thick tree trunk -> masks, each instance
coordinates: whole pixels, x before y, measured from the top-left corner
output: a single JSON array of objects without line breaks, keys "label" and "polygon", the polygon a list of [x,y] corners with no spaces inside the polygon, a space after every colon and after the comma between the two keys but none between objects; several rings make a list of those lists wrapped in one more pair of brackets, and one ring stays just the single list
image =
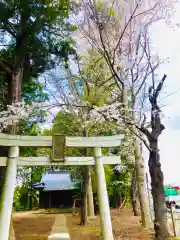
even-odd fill
[{"label": "thick tree trunk", "polygon": [[29,192],[28,196],[29,194],[29,210],[32,210],[32,168],[30,168],[30,187],[28,192]]},{"label": "thick tree trunk", "polygon": [[[14,103],[16,103],[20,101],[21,86],[21,82],[23,71],[23,70],[20,66],[19,69],[17,69],[15,74],[13,71],[11,76],[9,76],[8,89],[8,98],[7,100],[10,105]],[[6,170],[6,168],[4,167],[0,167],[0,197],[2,193],[2,189],[4,181]],[[15,238],[15,236],[13,227],[12,218],[11,220],[10,229],[9,240],[14,240]],[[16,130],[16,126],[12,126],[7,129],[6,128],[6,133],[13,134],[15,134]],[[2,149],[3,154],[3,156],[6,151],[6,149]],[[7,156],[7,152],[6,155],[4,156]]]},{"label": "thick tree trunk", "polygon": [[[84,180],[83,197],[83,204],[81,212],[82,212],[81,217],[81,224],[84,225],[87,223],[87,217],[90,216],[94,216],[94,206],[93,195],[92,186],[91,171],[90,166],[86,166],[84,172]],[[88,129],[87,127],[84,131],[84,136],[87,137],[88,137]],[[84,153],[87,157],[88,154],[88,148],[84,149]]]},{"label": "thick tree trunk", "polygon": [[[139,216],[138,206],[138,202],[139,200],[136,193],[137,193],[137,185],[136,176],[138,172],[136,171],[136,167],[135,170],[133,174],[131,185],[131,196],[132,206],[134,214],[134,216]],[[131,115],[132,119],[135,119],[135,115],[133,110],[131,114],[129,113],[131,112],[127,111],[128,109],[128,88],[125,84],[127,83],[124,83],[123,90],[123,100],[124,110],[125,108],[124,115],[125,119],[131,117],[128,115]],[[134,102],[132,102],[132,109],[134,109]],[[132,128],[133,132],[135,130],[135,126],[132,126],[133,130]],[[133,95],[134,93],[132,92],[132,96]],[[134,156],[135,161],[136,161],[135,157]],[[135,162],[133,163],[135,164]]]},{"label": "thick tree trunk", "polygon": [[146,228],[150,227],[150,221],[149,210],[148,201],[148,197],[146,193],[145,178],[145,172],[144,161],[142,157],[140,141],[138,137],[136,137],[134,141],[134,150],[135,162],[136,178],[138,189],[139,199],[140,203],[141,217],[142,222],[142,226]]},{"label": "thick tree trunk", "polygon": [[119,209],[122,203],[122,199],[121,192],[117,191],[119,192],[116,191],[115,199],[115,203],[116,209]]},{"label": "thick tree trunk", "polygon": [[[145,177],[144,164],[143,159],[141,153],[141,149],[140,140],[136,137],[135,136],[134,145],[134,153],[135,163],[136,181],[138,188],[138,190],[140,205],[141,214],[142,224],[143,227],[149,227],[150,225],[150,221],[148,207],[148,201],[145,192]],[[125,120],[127,116],[128,118],[129,116],[128,110],[127,112],[126,109],[128,109],[128,87],[125,85],[124,84],[123,91],[123,100],[125,111]],[[132,109],[133,111],[135,107],[135,102],[133,89],[132,91]],[[134,110],[131,114],[132,119],[136,122],[136,118]],[[136,128],[133,124],[132,128],[133,132],[137,135],[138,135],[138,133]],[[135,215],[136,207],[136,203],[137,202],[133,201],[133,208]]]},{"label": "thick tree trunk", "polygon": [[81,218],[80,225],[86,225],[87,223],[87,200],[89,181],[89,171],[88,166],[83,167],[85,168],[84,171],[83,176],[84,174],[83,180],[82,193],[81,200],[82,198],[81,211]]},{"label": "thick tree trunk", "polygon": [[138,201],[139,203],[139,198],[137,186],[136,179],[136,175],[135,171],[136,172],[134,168],[131,184],[131,199],[132,207],[134,215],[135,216],[140,216],[139,208],[138,205],[139,207]]},{"label": "thick tree trunk", "polygon": [[88,195],[87,197],[88,201],[87,205],[88,209],[88,216],[93,217],[95,215],[94,212],[94,207],[93,194],[92,187],[91,174],[90,169],[88,166],[89,175],[88,190]]},{"label": "thick tree trunk", "polygon": [[154,138],[151,137],[150,142],[150,146],[152,150],[150,151],[149,164],[149,170],[151,178],[151,183],[153,200],[154,208],[155,222],[154,220],[155,239],[158,240],[168,240],[169,238],[168,225],[166,215],[165,201],[164,192],[164,187],[163,183],[164,179],[162,169],[161,171],[160,157],[158,147],[158,139]]},{"label": "thick tree trunk", "polygon": [[32,210],[32,188],[30,186],[29,193],[29,210]]}]

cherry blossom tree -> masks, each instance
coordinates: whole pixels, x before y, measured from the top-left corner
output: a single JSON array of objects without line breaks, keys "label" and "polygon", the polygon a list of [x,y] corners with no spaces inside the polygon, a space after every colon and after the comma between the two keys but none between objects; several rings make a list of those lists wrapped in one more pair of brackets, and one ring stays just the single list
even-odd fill
[{"label": "cherry blossom tree", "polygon": [[[84,16],[83,21],[79,22],[79,32],[83,38],[88,47],[92,47],[98,51],[102,58],[104,58],[112,75],[113,80],[104,82],[104,85],[111,91],[112,95],[111,103],[106,104],[101,107],[96,107],[90,112],[91,118],[100,121],[115,121],[119,124],[124,123],[127,127],[134,135],[134,141],[135,173],[138,186],[141,209],[142,224],[148,227],[149,223],[147,200],[144,193],[145,189],[144,182],[144,164],[141,152],[141,144],[140,140],[148,147],[151,156],[152,151],[151,146],[145,139],[139,126],[144,122],[145,112],[149,110],[145,104],[147,97],[147,89],[150,84],[150,79],[153,79],[152,89],[156,92],[155,84],[155,72],[161,62],[156,53],[152,48],[150,34],[150,28],[155,22],[163,19],[168,22],[174,10],[173,1],[121,1],[121,5],[117,0],[109,2],[84,1]],[[159,213],[155,206],[155,222],[154,226],[156,234],[156,239],[167,239],[167,235],[166,221],[164,217],[164,209],[161,213],[161,217],[157,218]],[[162,211],[164,202],[159,206],[155,201],[162,192],[160,189],[163,185],[163,179],[161,178],[159,190],[153,191],[154,196],[154,204]],[[151,101],[150,113],[154,112]],[[156,175],[151,174],[151,178]],[[161,220],[164,218],[163,223]]]}]

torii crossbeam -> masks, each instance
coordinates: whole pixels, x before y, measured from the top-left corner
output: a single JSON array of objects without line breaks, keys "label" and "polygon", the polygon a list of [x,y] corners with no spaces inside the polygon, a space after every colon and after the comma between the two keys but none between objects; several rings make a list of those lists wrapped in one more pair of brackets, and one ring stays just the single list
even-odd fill
[{"label": "torii crossbeam", "polygon": [[[112,226],[106,185],[103,164],[120,164],[120,156],[102,156],[102,147],[115,147],[119,146],[124,136],[122,135],[99,137],[72,137],[56,135],[54,136],[23,136],[0,134],[0,146],[10,147],[8,157],[0,157],[0,166],[7,166],[6,173],[0,204],[0,239],[4,240],[8,240],[14,194],[14,190],[16,185],[16,174],[18,165],[24,166],[27,165],[40,165],[38,166],[49,165],[95,165],[96,172],[97,186],[101,225],[101,232],[103,240],[113,240]],[[32,147],[39,148],[44,147],[53,148],[53,152],[52,156],[46,157],[23,157],[19,156],[19,147]],[[68,147],[85,147],[94,149],[94,156],[90,157],[66,157],[64,149]]]}]

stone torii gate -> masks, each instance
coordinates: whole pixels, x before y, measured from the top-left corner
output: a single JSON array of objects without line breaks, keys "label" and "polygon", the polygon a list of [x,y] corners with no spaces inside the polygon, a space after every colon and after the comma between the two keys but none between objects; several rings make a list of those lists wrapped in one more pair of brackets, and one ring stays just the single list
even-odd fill
[{"label": "stone torii gate", "polygon": [[[0,157],[0,166],[7,166],[5,179],[0,204],[0,239],[4,240],[8,240],[14,194],[14,190],[16,185],[16,178],[17,166],[26,166],[31,165],[35,166],[52,165],[95,165],[97,186],[98,197],[100,213],[101,230],[102,238],[104,240],[113,240],[112,226],[106,185],[103,164],[120,164],[120,156],[102,156],[102,147],[116,147],[120,145],[123,135],[99,137],[72,137],[56,135],[52,136],[24,136],[0,134],[0,146],[4,146],[9,147],[8,157]],[[24,147],[39,148],[44,147],[52,148],[52,155],[48,157],[23,157],[19,156],[19,149]],[[65,157],[65,147],[73,147],[94,148],[94,156],[90,157],[85,156],[83,157]]]}]

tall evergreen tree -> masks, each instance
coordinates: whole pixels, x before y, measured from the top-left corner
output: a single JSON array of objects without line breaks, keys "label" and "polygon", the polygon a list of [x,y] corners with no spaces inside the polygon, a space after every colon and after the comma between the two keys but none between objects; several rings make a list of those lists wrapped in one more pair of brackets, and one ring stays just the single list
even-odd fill
[{"label": "tall evergreen tree", "polygon": [[[75,27],[68,22],[68,16],[71,9],[70,3],[67,1],[52,1],[46,0],[42,1],[36,0],[30,0],[26,1],[20,0],[16,1],[10,0],[0,1],[1,17],[0,15],[0,22],[1,44],[2,49],[0,52],[0,72],[2,73],[0,81],[3,87],[3,97],[1,101],[5,105],[20,102],[22,97],[22,83],[26,83],[26,87],[30,86],[34,78],[36,78],[41,74],[63,61],[67,64],[69,54],[74,53],[74,43],[69,36],[71,31],[75,30]],[[4,181],[5,168],[0,167],[0,189],[2,189],[3,179]],[[16,134],[16,126],[7,128],[6,132],[13,134]],[[0,152],[1,156],[8,154],[1,147]]]}]

